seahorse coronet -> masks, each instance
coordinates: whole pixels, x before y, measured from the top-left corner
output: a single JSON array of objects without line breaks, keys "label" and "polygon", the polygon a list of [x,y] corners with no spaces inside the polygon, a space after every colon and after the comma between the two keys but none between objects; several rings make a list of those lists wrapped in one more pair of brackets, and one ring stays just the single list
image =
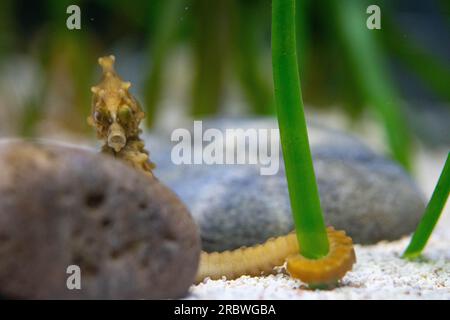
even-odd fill
[{"label": "seahorse coronet", "polygon": [[[219,252],[208,253],[203,251],[200,258],[200,263],[195,282],[198,283],[207,278],[213,279],[235,279],[243,275],[258,276],[274,273],[274,268],[283,265],[287,262],[287,270],[292,276],[312,284],[321,284],[331,282],[343,277],[356,261],[351,239],[342,231],[337,231],[330,226],[327,230],[330,241],[330,253],[325,257],[318,260],[309,260],[299,255],[299,247],[295,232],[282,236],[270,238],[262,244]],[[115,57],[111,55],[97,59],[103,71],[102,81],[98,84],[90,88],[93,95],[91,115],[87,119],[88,124],[96,128],[98,138],[103,140],[102,152],[113,156],[127,163],[150,177],[154,178],[152,170],[155,166],[150,160],[149,153],[145,148],[145,143],[139,136],[141,132],[139,125],[145,115],[138,102],[128,90],[131,86],[130,82],[122,80],[114,70]],[[123,106],[130,108],[130,117],[120,116],[120,111]],[[111,134],[116,134],[115,139],[111,139]]]}]

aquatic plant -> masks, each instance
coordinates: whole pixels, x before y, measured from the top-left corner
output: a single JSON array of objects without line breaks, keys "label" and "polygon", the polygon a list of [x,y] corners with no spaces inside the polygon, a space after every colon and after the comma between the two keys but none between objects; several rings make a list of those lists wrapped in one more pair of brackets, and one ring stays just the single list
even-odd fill
[{"label": "aquatic plant", "polygon": [[[415,74],[429,90],[434,91],[437,96],[441,97],[444,102],[450,102],[450,90],[448,90],[448,83],[450,83],[450,67],[442,59],[411,40],[409,37],[403,36],[403,31],[392,20],[388,14],[384,19],[384,23],[389,32],[382,33],[384,42],[393,54],[397,57],[399,62],[409,69],[411,73]],[[402,42],[397,40],[402,38]]]},{"label": "aquatic plant", "polygon": [[431,198],[425,210],[425,212],[407,248],[403,254],[403,257],[409,259],[418,258],[425,247],[444,208],[450,192],[450,153],[448,153],[446,161]]},{"label": "aquatic plant", "polygon": [[203,116],[216,113],[219,111],[221,100],[224,90],[224,83],[228,58],[229,47],[227,23],[230,7],[230,1],[224,0],[219,0],[212,2],[208,0],[198,0],[196,4],[193,39],[193,59],[195,67],[193,80],[191,90],[191,102],[190,109],[192,116]]},{"label": "aquatic plant", "polygon": [[[189,98],[191,115],[208,115],[228,110],[222,109],[225,93],[235,89],[235,80],[249,107],[240,110],[254,114],[273,114],[274,108],[270,79],[268,75],[270,8],[268,0],[242,1],[200,1],[184,0],[150,1],[138,0],[131,6],[126,2],[116,0],[84,1],[79,3],[89,15],[82,18],[83,29],[70,31],[63,27],[67,18],[66,9],[70,1],[48,1],[44,4],[35,3],[28,6],[28,16],[23,16],[21,2],[5,0],[0,5],[0,38],[3,45],[0,49],[0,60],[19,54],[29,54],[42,71],[40,85],[32,91],[39,91],[33,101],[23,100],[22,104],[23,116],[14,127],[24,135],[33,135],[41,131],[40,121],[53,122],[70,131],[82,132],[87,128],[82,121],[72,121],[72,115],[86,114],[89,103],[85,85],[91,80],[94,56],[109,48],[120,48],[126,54],[147,48],[150,63],[142,76],[144,83],[135,89],[144,97],[147,116],[146,126],[152,126],[159,113],[164,92],[172,92],[181,88],[166,77],[172,53],[181,48],[187,48],[183,54],[192,58],[192,85]],[[297,44],[301,53],[298,57],[304,88],[304,100],[316,108],[343,107],[353,120],[358,120],[370,106],[384,128],[393,157],[410,166],[411,137],[414,133],[408,130],[408,119],[402,111],[402,98],[394,85],[387,63],[391,53],[398,57],[397,61],[411,71],[443,101],[448,101],[449,95],[446,85],[449,78],[448,65],[439,57],[439,53],[420,43],[409,28],[400,28],[394,15],[402,11],[387,1],[380,2],[383,8],[383,29],[390,32],[364,29],[368,1],[343,1],[329,0],[324,3],[310,0],[296,0],[297,24]],[[70,102],[65,104],[66,111],[46,119],[48,91],[58,86],[58,69],[64,72],[71,87]],[[64,90],[55,90],[58,95],[66,94]]]},{"label": "aquatic plant", "polygon": [[329,246],[325,228],[313,166],[307,131],[299,79],[296,51],[294,1],[281,1],[275,0],[273,4],[272,47],[273,72],[277,111],[280,133],[293,216],[295,221],[298,240],[302,245],[301,252],[305,257],[313,259],[320,258],[328,254]]},{"label": "aquatic plant", "polygon": [[382,50],[370,30],[363,27],[366,19],[363,3],[358,1],[346,0],[339,1],[335,0],[329,0],[335,26],[338,36],[345,51],[345,56],[349,67],[348,69],[365,101],[372,108],[384,127],[385,133],[392,157],[400,163],[407,169],[411,169],[411,143],[410,130],[405,120],[404,108],[401,104],[401,100],[388,74]]},{"label": "aquatic plant", "polygon": [[[240,3],[233,3],[231,13],[232,17],[231,22],[231,37],[232,47],[231,54],[237,77],[239,81],[246,99],[254,114],[261,115],[274,115],[275,111],[272,85],[270,78],[266,76],[262,67],[265,62],[260,53],[264,50],[263,44],[265,29],[267,28],[264,19],[261,19],[261,13],[265,13],[267,7],[267,3],[252,2],[244,1]],[[240,8],[236,8],[239,4]]]},{"label": "aquatic plant", "polygon": [[157,111],[157,106],[160,100],[163,87],[163,74],[176,33],[179,27],[178,18],[184,6],[184,1],[180,0],[168,0],[160,3],[159,13],[156,18],[152,44],[149,40],[149,50],[152,54],[150,59],[152,62],[150,71],[145,82],[145,86],[144,91],[147,117],[146,121],[147,127],[152,127],[154,123]]},{"label": "aquatic plant", "polygon": [[343,233],[337,232],[331,228],[327,231],[325,227],[313,165],[307,130],[301,91],[297,58],[295,22],[295,0],[272,0],[272,57],[275,97],[279,126],[292,212],[299,244],[299,254],[288,258],[287,263],[288,271],[294,276],[314,286],[333,283],[342,277],[352,266],[355,261],[355,257],[351,239]]}]

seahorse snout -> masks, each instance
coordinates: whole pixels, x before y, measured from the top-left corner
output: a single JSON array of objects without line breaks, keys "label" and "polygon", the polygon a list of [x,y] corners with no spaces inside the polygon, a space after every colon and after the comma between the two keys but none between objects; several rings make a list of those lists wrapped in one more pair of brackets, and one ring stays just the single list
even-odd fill
[{"label": "seahorse snout", "polygon": [[110,126],[107,139],[108,146],[114,149],[116,151],[114,152],[119,152],[125,145],[127,140],[126,138],[125,131],[121,125],[115,122]]}]

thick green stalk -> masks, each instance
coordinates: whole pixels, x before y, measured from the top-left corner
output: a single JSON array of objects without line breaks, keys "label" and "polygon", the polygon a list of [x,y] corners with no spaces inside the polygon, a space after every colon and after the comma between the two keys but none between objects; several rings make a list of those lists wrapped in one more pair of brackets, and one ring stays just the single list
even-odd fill
[{"label": "thick green stalk", "polygon": [[405,258],[413,259],[419,256],[423,250],[444,208],[450,192],[450,153],[449,153],[444,167],[434,191],[423,216],[403,256]]},{"label": "thick green stalk", "polygon": [[272,57],[275,97],[284,159],[292,212],[294,219],[301,255],[311,259],[315,259],[325,256],[329,250],[329,245],[321,208],[317,184],[315,177],[307,131],[299,79],[296,49],[295,22],[295,0],[272,0]]}]

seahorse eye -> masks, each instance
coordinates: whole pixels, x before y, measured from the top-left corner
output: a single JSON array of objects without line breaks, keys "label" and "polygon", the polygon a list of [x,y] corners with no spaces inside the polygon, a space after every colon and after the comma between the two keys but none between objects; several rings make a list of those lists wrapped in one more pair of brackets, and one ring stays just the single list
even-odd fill
[{"label": "seahorse eye", "polygon": [[98,122],[101,122],[103,118],[102,115],[102,113],[98,111],[95,111],[94,114],[94,120]]},{"label": "seahorse eye", "polygon": [[97,123],[102,123],[106,122],[111,123],[112,121],[112,120],[104,111],[100,110],[96,110],[93,115],[94,119]]},{"label": "seahorse eye", "polygon": [[126,123],[130,121],[131,117],[131,110],[129,106],[125,105],[124,105],[120,107],[118,111],[118,115],[119,119],[122,123]]}]

